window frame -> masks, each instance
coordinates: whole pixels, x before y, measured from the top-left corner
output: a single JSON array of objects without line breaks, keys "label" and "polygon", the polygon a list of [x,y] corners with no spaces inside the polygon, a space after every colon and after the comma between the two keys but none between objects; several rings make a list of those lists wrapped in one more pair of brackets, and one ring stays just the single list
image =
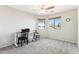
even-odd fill
[{"label": "window frame", "polygon": [[[38,18],[38,22],[37,26],[38,24],[38,29],[43,30],[46,28],[46,21],[45,20],[47,19],[43,18]],[[39,26],[39,22],[40,24],[41,22],[45,25],[43,26]],[[42,29],[39,27],[44,27]]]},{"label": "window frame", "polygon": [[[54,17],[48,18],[49,22],[50,23],[51,23],[50,20],[54,20],[54,25],[52,25],[53,26],[55,27],[51,27],[51,26],[50,24],[49,27],[55,29],[60,29],[61,27],[61,16],[57,16],[59,17]],[[59,28],[56,28],[56,19],[59,19],[60,20],[59,25],[60,25]]]}]

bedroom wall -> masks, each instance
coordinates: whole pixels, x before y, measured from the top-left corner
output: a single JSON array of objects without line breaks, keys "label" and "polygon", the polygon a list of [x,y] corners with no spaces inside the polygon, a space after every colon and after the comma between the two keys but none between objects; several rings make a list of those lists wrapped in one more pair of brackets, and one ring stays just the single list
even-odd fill
[{"label": "bedroom wall", "polygon": [[[51,38],[51,39],[56,39],[56,40],[63,40],[63,41],[72,42],[72,43],[77,43],[77,9],[69,10],[69,11],[61,12],[61,13],[57,13],[58,14],[50,15],[50,16],[46,16],[47,19],[47,17],[50,18],[50,17],[61,16],[61,20],[60,21],[61,21],[61,29],[57,30],[56,29],[53,29],[54,28],[50,29],[47,25],[45,30],[42,30],[42,33],[41,30],[39,30],[40,34],[43,33],[42,36],[44,36],[44,37],[47,36],[48,38]],[[71,19],[70,22],[66,22],[66,18],[70,18]],[[46,22],[46,25],[49,24]],[[46,35],[43,34],[46,33]],[[46,20],[46,21],[48,21]]]},{"label": "bedroom wall", "polygon": [[26,28],[30,28],[32,30],[36,29],[35,28],[35,24],[36,16],[31,15],[17,10],[15,9],[10,8],[6,6],[0,6],[0,48],[11,45],[12,43],[13,45],[14,39],[14,33],[21,30],[21,29]]},{"label": "bedroom wall", "polygon": [[77,35],[77,37],[78,41],[77,39],[78,43],[77,41],[78,45],[78,49],[79,47],[79,7],[78,5],[77,12],[77,18],[78,16],[77,24],[77,32],[78,30]]},{"label": "bedroom wall", "polygon": [[[50,16],[48,17],[57,16],[61,16],[61,29],[60,30],[50,29],[48,27],[48,32],[49,38],[53,38],[56,39],[70,42],[75,43],[77,43],[77,10],[75,9],[73,10],[72,10],[61,13]],[[70,18],[70,22],[66,22],[66,18]]]}]

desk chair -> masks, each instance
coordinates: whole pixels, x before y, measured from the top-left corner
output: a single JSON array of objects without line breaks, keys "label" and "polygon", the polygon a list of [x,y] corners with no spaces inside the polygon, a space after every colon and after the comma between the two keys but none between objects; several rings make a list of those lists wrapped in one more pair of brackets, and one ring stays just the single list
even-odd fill
[{"label": "desk chair", "polygon": [[24,42],[25,44],[27,42],[28,45],[28,36],[27,38],[28,33],[24,32],[21,32],[21,36],[19,37],[18,38],[18,46],[20,43],[22,47]]},{"label": "desk chair", "polygon": [[35,40],[40,39],[40,36],[38,32],[37,31],[36,29],[33,34],[33,37]]}]

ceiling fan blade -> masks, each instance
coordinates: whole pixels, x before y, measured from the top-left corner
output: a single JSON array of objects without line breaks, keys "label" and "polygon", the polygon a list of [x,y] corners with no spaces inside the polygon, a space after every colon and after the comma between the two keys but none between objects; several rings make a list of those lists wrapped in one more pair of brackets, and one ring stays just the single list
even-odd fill
[{"label": "ceiling fan blade", "polygon": [[48,10],[56,7],[52,6],[51,6],[45,9]]}]

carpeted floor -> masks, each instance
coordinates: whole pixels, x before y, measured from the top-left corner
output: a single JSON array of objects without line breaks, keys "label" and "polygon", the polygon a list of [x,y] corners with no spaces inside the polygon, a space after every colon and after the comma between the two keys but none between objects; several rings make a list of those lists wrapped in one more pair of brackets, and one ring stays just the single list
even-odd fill
[{"label": "carpeted floor", "polygon": [[79,49],[77,48],[76,44],[69,43],[67,42],[61,41],[50,39],[41,39],[35,42],[32,42],[27,45],[28,44],[24,44],[24,46],[16,48],[13,46],[11,46],[3,48],[0,49],[0,54],[78,54],[79,53]]}]

